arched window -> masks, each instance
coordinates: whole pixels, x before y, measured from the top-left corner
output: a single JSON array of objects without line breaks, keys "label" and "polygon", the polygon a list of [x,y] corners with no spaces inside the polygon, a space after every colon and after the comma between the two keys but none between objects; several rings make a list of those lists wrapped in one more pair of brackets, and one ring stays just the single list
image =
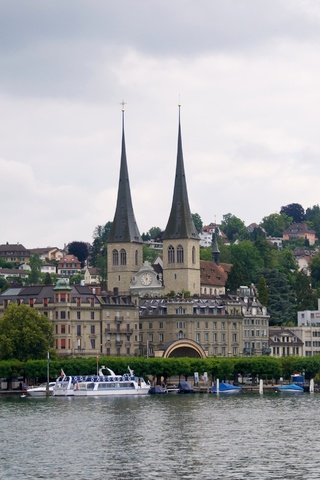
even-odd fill
[{"label": "arched window", "polygon": [[183,339],[184,337],[184,333],[181,329],[178,333],[178,339]]},{"label": "arched window", "polygon": [[135,253],[135,265],[138,265],[138,250],[136,250]]},{"label": "arched window", "polygon": [[174,263],[175,261],[175,254],[174,247],[171,245],[169,245],[168,250],[168,263],[171,264],[169,263]]},{"label": "arched window", "polygon": [[120,252],[120,264],[122,265],[126,265],[127,261],[126,260],[126,251],[123,249],[121,249]]},{"label": "arched window", "polygon": [[119,257],[118,250],[115,249],[112,251],[113,265],[118,265],[119,263]]},{"label": "arched window", "polygon": [[192,250],[192,263],[195,264],[196,262],[196,249],[193,245]]},{"label": "arched window", "polygon": [[177,248],[177,263],[183,263],[184,261],[184,251],[182,245],[178,245]]}]

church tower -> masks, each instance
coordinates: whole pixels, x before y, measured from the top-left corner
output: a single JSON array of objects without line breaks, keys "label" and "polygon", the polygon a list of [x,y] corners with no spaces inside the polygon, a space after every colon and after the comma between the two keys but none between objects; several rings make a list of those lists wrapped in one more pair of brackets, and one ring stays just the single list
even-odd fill
[{"label": "church tower", "polygon": [[189,205],[185,173],[182,147],[180,117],[180,105],[179,107],[179,120],[178,137],[177,158],[175,180],[173,198],[170,216],[163,237],[163,276],[165,293],[187,291],[191,293],[191,295],[200,294],[200,242],[198,234],[193,221]]},{"label": "church tower", "polygon": [[108,239],[107,272],[108,290],[112,290],[117,289],[119,293],[125,293],[129,292],[129,286],[132,278],[143,263],[143,242],[140,235],[135,218],[132,203],[127,163],[124,130],[124,109],[122,109],[122,136],[121,159],[120,172],[118,190],[117,203],[111,231]]}]

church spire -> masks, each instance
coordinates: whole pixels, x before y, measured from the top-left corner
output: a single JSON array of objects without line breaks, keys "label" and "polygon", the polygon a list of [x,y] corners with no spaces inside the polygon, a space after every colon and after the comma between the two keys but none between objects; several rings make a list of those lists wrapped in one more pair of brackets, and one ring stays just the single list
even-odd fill
[{"label": "church spire", "polygon": [[219,232],[217,226],[212,232],[212,241],[211,245],[212,255],[212,261],[216,263],[218,266],[220,259],[220,252],[218,244],[218,237],[217,239]]},{"label": "church spire", "polygon": [[129,242],[142,243],[142,241],[137,225],[134,214],[132,203],[129,179],[127,164],[125,140],[124,127],[124,102],[122,102],[122,136],[121,159],[117,203],[111,231],[108,240],[109,243],[127,243]]},{"label": "church spire", "polygon": [[183,157],[181,133],[180,114],[180,104],[179,106],[179,122],[178,135],[177,158],[175,180],[174,190],[171,211],[165,231],[163,235],[163,239],[199,239],[199,237],[193,221],[189,205]]}]

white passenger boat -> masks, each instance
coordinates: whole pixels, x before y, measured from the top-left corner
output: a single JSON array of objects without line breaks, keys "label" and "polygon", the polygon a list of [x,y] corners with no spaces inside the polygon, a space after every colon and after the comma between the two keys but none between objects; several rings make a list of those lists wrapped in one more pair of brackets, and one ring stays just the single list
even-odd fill
[{"label": "white passenger boat", "polygon": [[[118,375],[108,368],[103,366],[99,371],[98,376],[90,376],[84,379],[80,379],[74,385],[74,396],[90,396],[129,395],[143,395],[148,394],[150,388],[150,384],[147,384],[143,378],[135,376],[133,371],[128,367],[129,372],[122,375]],[[103,370],[107,370],[110,374],[104,375]]]},{"label": "white passenger boat", "polygon": [[[70,376],[65,375],[63,371],[60,377],[58,377],[53,393],[54,396],[95,396],[124,395],[143,395],[148,394],[150,388],[150,384],[146,383],[142,377],[135,376],[133,371],[128,367],[129,372],[122,375],[116,375],[113,371],[106,367],[102,366],[99,370],[98,375]],[[110,375],[106,375],[102,372],[106,369]]]},{"label": "white passenger boat", "polygon": [[[47,394],[47,383],[43,383],[37,386],[32,386],[28,388],[27,388],[26,392],[29,396],[34,397],[45,397]],[[49,382],[49,386],[48,387],[49,391],[49,395],[53,395],[53,390],[56,382]]]}]

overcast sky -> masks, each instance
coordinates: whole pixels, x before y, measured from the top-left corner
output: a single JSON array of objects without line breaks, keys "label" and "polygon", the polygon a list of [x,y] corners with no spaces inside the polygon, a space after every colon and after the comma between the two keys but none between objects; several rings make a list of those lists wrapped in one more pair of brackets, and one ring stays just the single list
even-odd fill
[{"label": "overcast sky", "polygon": [[204,223],[220,222],[224,214],[232,213],[248,224],[261,221],[264,216],[280,211],[281,206],[299,202],[305,209],[319,203],[320,162],[320,1],[312,0],[75,0],[0,0],[0,243],[22,243],[26,248],[63,245],[74,240],[92,242],[94,228],[113,219],[116,204],[121,144],[121,100],[126,101],[125,126],[128,165],[134,210],[140,234],[155,226],[165,229],[171,208],[177,145],[178,103],[181,103],[181,122],[184,157],[191,211],[200,215]]}]

